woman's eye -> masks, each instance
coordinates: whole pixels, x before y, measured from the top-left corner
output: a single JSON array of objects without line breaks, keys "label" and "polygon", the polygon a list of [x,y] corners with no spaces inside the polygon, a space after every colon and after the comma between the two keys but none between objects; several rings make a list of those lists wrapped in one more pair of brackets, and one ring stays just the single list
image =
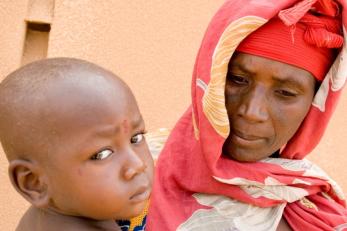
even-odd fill
[{"label": "woman's eye", "polygon": [[113,154],[113,151],[112,151],[108,149],[104,150],[103,150],[95,154],[91,157],[91,160],[102,160],[108,157]]},{"label": "woman's eye", "polygon": [[278,90],[277,93],[284,97],[295,97],[297,94],[294,92],[286,90]]},{"label": "woman's eye", "polygon": [[138,133],[140,134],[137,134],[132,137],[131,138],[131,143],[132,143],[136,144],[141,142],[144,138],[144,134],[142,133]]},{"label": "woman's eye", "polygon": [[244,77],[231,74],[231,75],[227,78],[231,81],[236,84],[240,85],[244,85],[248,84],[248,82],[247,78]]}]

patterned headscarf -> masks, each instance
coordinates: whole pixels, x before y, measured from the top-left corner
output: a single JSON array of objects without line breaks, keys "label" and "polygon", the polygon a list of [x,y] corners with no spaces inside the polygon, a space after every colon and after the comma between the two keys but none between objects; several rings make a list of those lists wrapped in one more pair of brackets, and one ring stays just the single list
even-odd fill
[{"label": "patterned headscarf", "polygon": [[[347,227],[347,213],[344,197],[339,187],[319,168],[303,158],[312,151],[319,142],[336,105],[347,77],[347,48],[343,47],[333,62],[324,77],[315,97],[309,112],[298,130],[281,152],[281,158],[266,158],[257,162],[242,163],[225,157],[222,153],[222,148],[230,130],[224,95],[225,83],[230,58],[243,40],[271,20],[278,17],[290,28],[295,41],[297,23],[310,11],[319,14],[325,13],[328,17],[334,17],[342,22],[333,34],[340,37],[338,31],[343,31],[344,43],[346,44],[347,13],[343,10],[347,5],[346,1],[318,0],[227,0],[212,20],[207,30],[197,57],[193,75],[192,88],[192,104],[177,123],[157,161],[155,182],[149,210],[147,230],[151,231],[162,230],[197,230],[201,231],[226,230],[275,230],[283,216],[293,230],[342,230]],[[319,39],[314,45],[327,42]],[[343,38],[332,36],[336,41]],[[317,40],[311,32],[312,41]],[[314,70],[309,70],[318,78]]]}]

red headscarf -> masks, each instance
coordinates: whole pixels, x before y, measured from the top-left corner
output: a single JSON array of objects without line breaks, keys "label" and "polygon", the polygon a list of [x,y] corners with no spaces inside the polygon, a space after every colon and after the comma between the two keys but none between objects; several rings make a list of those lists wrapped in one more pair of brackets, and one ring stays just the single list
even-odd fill
[{"label": "red headscarf", "polygon": [[[338,26],[336,31],[322,30],[337,35],[336,44],[340,43],[337,32],[347,25],[346,12],[342,11],[347,5],[345,1],[317,0],[307,0],[303,1],[291,0],[227,0],[212,20],[207,30],[198,54],[193,75],[192,88],[192,104],[176,125],[159,157],[157,164],[155,182],[149,211],[147,229],[151,231],[192,230],[276,230],[279,221],[283,215],[293,230],[342,230],[347,227],[347,214],[344,197],[339,187],[320,169],[308,161],[302,159],[318,144],[335,107],[347,77],[347,51],[344,47],[331,67],[332,58],[326,60],[322,58],[320,62],[325,68],[307,66],[301,61],[292,63],[296,56],[281,57],[280,61],[287,60],[291,64],[308,70],[318,79],[323,79],[310,110],[300,128],[283,150],[280,158],[269,158],[253,163],[241,163],[222,156],[222,147],[229,134],[229,123],[225,103],[224,89],[229,60],[241,42],[249,35],[249,39],[269,21],[275,21],[278,16],[290,29],[290,41],[298,42],[297,34],[301,34],[299,21],[305,19],[304,15],[310,10],[314,10],[316,14],[324,14],[342,21],[343,27]],[[326,41],[317,39],[310,31],[307,36],[311,37],[315,45],[321,44],[325,45]],[[327,48],[319,48],[311,57],[317,57],[321,51],[331,53]]]},{"label": "red headscarf", "polygon": [[275,17],[263,26],[251,34],[245,39],[241,43],[236,49],[239,51],[268,58],[296,66],[311,72],[317,80],[322,81],[334,60],[336,55],[336,49],[330,48],[339,48],[343,45],[343,40],[341,28],[341,22],[336,18],[325,16],[316,16],[310,13],[306,13],[295,26],[288,27],[279,17]]}]

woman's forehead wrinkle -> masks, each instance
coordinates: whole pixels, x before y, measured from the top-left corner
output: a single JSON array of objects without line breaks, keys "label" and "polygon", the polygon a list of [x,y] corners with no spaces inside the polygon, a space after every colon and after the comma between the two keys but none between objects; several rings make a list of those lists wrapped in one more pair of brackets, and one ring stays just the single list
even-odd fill
[{"label": "woman's forehead wrinkle", "polygon": [[[237,58],[232,60],[231,65],[229,69],[233,70],[234,71],[238,70],[239,71],[243,71],[241,72],[252,74],[252,75],[256,73],[252,65],[252,61],[249,59],[246,60],[246,59]],[[243,57],[242,55],[238,57]]]},{"label": "woman's forehead wrinkle", "polygon": [[[273,60],[266,60],[262,57],[255,56],[249,55],[242,53],[238,53],[232,61],[228,71],[236,72],[240,72],[254,76],[260,74],[264,71],[269,72],[273,80],[281,84],[289,84],[295,86],[302,86],[306,84],[312,79],[314,80],[314,77],[309,72],[300,69],[296,67]],[[255,59],[262,61],[262,65],[254,65]]]}]

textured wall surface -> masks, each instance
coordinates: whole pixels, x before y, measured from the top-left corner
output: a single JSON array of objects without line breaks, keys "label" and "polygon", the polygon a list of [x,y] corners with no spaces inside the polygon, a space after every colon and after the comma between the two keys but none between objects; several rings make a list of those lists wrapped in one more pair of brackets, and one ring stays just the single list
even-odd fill
[{"label": "textured wall surface", "polygon": [[0,36],[0,61],[1,65],[0,72],[0,80],[7,74],[19,66],[21,61],[24,44],[25,28],[25,23],[24,19],[26,16],[27,10],[27,6],[26,1],[16,0],[18,1],[6,0],[2,0],[0,3],[0,18],[1,22],[0,27],[1,31]]},{"label": "textured wall surface", "polygon": [[[48,23],[52,26],[49,35],[47,57],[65,56],[81,58],[94,62],[113,71],[127,82],[134,92],[138,101],[149,131],[162,127],[172,128],[174,124],[190,103],[190,87],[191,75],[197,51],[204,32],[209,20],[224,0],[193,0],[189,1],[183,0],[168,1],[156,0],[145,1],[141,0],[124,1],[114,0],[104,1],[82,0],[51,0],[47,1],[37,0],[0,0],[0,7],[1,28],[0,39],[1,43],[0,50],[0,80],[10,72],[21,65],[26,34],[26,21],[38,21]],[[347,137],[347,121],[344,117],[347,112],[347,95],[345,91],[343,99],[321,144],[315,151],[311,158],[329,172],[338,183],[347,191],[347,172],[345,166],[347,162],[347,157],[344,144]],[[14,230],[17,222],[28,205],[12,188],[7,176],[7,161],[0,150],[0,230]]]}]

